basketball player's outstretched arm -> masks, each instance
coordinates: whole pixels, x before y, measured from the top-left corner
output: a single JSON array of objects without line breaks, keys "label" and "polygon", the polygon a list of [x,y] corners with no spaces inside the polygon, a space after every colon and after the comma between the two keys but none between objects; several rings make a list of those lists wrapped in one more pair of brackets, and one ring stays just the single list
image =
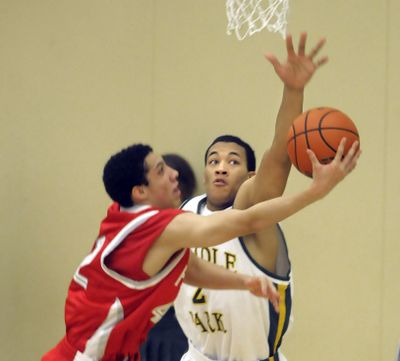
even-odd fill
[{"label": "basketball player's outstretched arm", "polygon": [[287,59],[285,63],[280,63],[274,54],[266,54],[265,56],[269,62],[273,65],[275,71],[284,84],[282,100],[276,120],[274,137],[271,146],[265,153],[255,176],[243,184],[236,198],[234,207],[242,209],[250,206],[264,200],[280,196],[284,191],[290,170],[291,164],[287,154],[286,143],[286,137],[293,120],[302,112],[304,88],[310,80],[317,69],[328,61],[327,57],[315,58],[325,43],[325,39],[320,39],[310,52],[306,52],[306,47],[307,33],[302,33],[300,38],[297,54],[294,49],[292,37],[289,34],[286,39]]},{"label": "basketball player's outstretched arm", "polygon": [[356,167],[357,161],[361,153],[358,142],[354,142],[348,153],[344,157],[344,148],[346,139],[342,139],[334,160],[328,164],[321,164],[310,149],[308,152],[313,166],[313,179],[308,189],[293,195],[287,195],[261,202],[244,210],[233,209],[217,212],[206,217],[190,213],[184,213],[175,217],[169,224],[156,242],[157,246],[166,256],[170,256],[180,249],[188,247],[208,247],[225,242],[233,238],[258,232],[283,220],[325,196]]}]

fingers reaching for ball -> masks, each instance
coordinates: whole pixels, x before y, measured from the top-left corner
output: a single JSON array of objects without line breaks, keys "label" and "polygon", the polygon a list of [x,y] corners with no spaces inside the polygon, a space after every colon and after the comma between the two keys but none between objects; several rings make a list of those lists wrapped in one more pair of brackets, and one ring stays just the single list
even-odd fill
[{"label": "fingers reaching for ball", "polygon": [[356,167],[359,158],[361,154],[358,141],[354,141],[349,150],[345,153],[347,138],[342,138],[340,142],[335,156],[333,160],[327,164],[324,164],[319,161],[315,153],[309,149],[307,151],[312,167],[313,182],[311,187],[317,198],[321,198],[325,196]]},{"label": "fingers reaching for ball", "polygon": [[[359,146],[359,141],[355,140],[347,152],[347,154],[345,151],[348,140],[346,137],[343,137],[340,142],[337,149],[335,156],[332,162],[333,166],[340,167],[346,174],[352,171],[356,166],[359,158],[361,154],[361,150]],[[320,162],[314,152],[308,148],[307,153],[312,164],[313,174],[315,170],[318,166],[326,167],[330,164],[324,164]]]},{"label": "fingers reaching for ball", "polygon": [[[351,147],[345,156],[343,158],[343,155],[345,144],[347,140],[346,138],[343,138],[341,142],[337,153],[336,156],[341,163],[344,171],[346,172],[346,174],[350,173],[356,166],[359,158],[361,154],[361,150],[359,146],[359,141],[354,141]],[[340,149],[341,153],[341,157],[340,155],[338,155]],[[343,146],[341,148],[341,146],[343,142]]]},{"label": "fingers reaching for ball", "polygon": [[340,162],[342,159],[344,154],[345,146],[347,142],[347,138],[345,137],[343,137],[340,142],[335,155],[334,160]]}]

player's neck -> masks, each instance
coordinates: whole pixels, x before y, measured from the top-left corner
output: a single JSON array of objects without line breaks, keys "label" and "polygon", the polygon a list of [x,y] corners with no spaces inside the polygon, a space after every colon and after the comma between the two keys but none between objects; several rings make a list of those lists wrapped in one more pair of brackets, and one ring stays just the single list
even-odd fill
[{"label": "player's neck", "polygon": [[211,203],[207,198],[207,202],[205,206],[207,209],[208,210],[212,212],[219,211],[232,207],[232,204],[228,204],[218,205]]},{"label": "player's neck", "polygon": [[120,206],[121,211],[133,213],[139,212],[146,209],[151,207],[150,205],[146,204],[137,204],[127,208]]}]

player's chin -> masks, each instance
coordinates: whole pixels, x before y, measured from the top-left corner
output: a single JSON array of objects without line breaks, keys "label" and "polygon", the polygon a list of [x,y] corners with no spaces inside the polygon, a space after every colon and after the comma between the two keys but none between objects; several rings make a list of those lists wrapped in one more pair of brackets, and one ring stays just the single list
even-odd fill
[{"label": "player's chin", "polygon": [[215,201],[215,203],[219,204],[223,204],[228,203],[230,199],[234,198],[231,191],[227,189],[217,189],[212,192],[212,197]]}]

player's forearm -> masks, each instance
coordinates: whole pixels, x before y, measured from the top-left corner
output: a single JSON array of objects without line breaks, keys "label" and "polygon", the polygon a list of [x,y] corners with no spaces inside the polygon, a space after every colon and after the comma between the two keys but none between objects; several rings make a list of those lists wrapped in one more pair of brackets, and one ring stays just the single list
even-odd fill
[{"label": "player's forearm", "polygon": [[279,111],[276,120],[274,137],[271,148],[271,151],[275,153],[280,158],[277,158],[284,161],[286,158],[286,138],[290,127],[297,116],[302,113],[304,93],[303,89],[294,89],[284,86],[282,99]]},{"label": "player's forearm", "polygon": [[184,282],[191,285],[202,288],[217,289],[248,289],[245,286],[245,281],[250,277],[229,271],[220,266],[212,264],[203,260],[192,254],[187,271],[186,272]]},{"label": "player's forearm", "polygon": [[295,118],[302,112],[303,96],[303,90],[289,88],[285,86],[283,91],[283,95],[275,126],[275,134],[271,146],[264,154],[259,166],[255,180],[255,191],[251,203],[255,204],[260,201],[277,197],[282,195],[284,191],[291,167],[291,163],[287,153],[287,134]]},{"label": "player's forearm", "polygon": [[346,140],[344,137],[339,146],[335,157],[332,162],[326,165],[322,165],[318,160],[315,154],[309,150],[308,154],[312,163],[313,175],[313,181],[307,190],[290,196],[284,196],[259,203],[254,206],[247,209],[247,214],[254,223],[249,226],[256,232],[271,225],[271,222],[276,223],[292,215],[314,202],[324,197],[356,167],[361,152],[358,141],[354,142],[347,154],[344,157],[344,152]]},{"label": "player's forearm", "polygon": [[302,209],[320,199],[325,194],[317,192],[311,189],[292,195],[283,196],[259,203],[246,210],[250,220],[249,228],[251,228],[251,233],[257,232],[281,221],[293,215]]},{"label": "player's forearm", "polygon": [[[207,224],[202,225],[204,228],[200,227],[196,227],[193,232],[199,232],[195,238],[199,239],[198,246],[204,246],[209,247],[220,243],[224,240],[228,240],[240,235],[241,236],[258,232],[279,222],[294,214],[320,198],[327,193],[323,189],[321,193],[318,189],[314,189],[310,188],[300,193],[293,195],[279,197],[258,203],[244,210],[239,210],[233,209],[215,213],[207,217]],[[203,243],[205,239],[207,244]]]}]

